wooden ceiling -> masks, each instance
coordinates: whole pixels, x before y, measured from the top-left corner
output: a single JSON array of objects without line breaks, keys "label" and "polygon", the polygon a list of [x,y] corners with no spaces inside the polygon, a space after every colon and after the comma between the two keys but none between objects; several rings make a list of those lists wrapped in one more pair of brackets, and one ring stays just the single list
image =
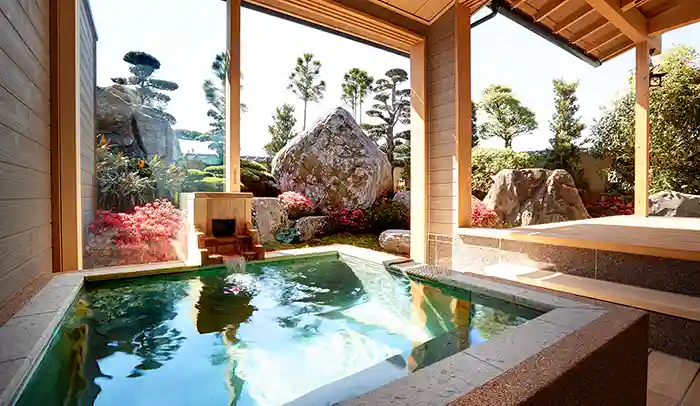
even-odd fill
[{"label": "wooden ceiling", "polygon": [[[660,40],[654,37],[672,29],[700,21],[700,0],[500,0],[503,8],[520,18],[540,32],[545,31],[553,37],[558,37],[560,45],[568,46],[583,54],[593,61],[603,61],[608,60],[632,48],[634,43],[644,40],[650,41],[653,48],[660,50]],[[431,24],[453,5],[454,0],[369,0],[426,25]],[[484,3],[473,0],[467,0],[480,6]]]},{"label": "wooden ceiling", "polygon": [[[700,21],[700,0],[457,0],[474,12],[489,2],[498,8],[500,13],[593,65],[611,59],[634,47],[635,42],[649,41],[651,49],[660,50],[660,35],[665,32]],[[273,11],[363,39],[407,54],[413,44],[417,43],[427,33],[427,28],[454,5],[455,0],[241,0],[245,3]]]}]

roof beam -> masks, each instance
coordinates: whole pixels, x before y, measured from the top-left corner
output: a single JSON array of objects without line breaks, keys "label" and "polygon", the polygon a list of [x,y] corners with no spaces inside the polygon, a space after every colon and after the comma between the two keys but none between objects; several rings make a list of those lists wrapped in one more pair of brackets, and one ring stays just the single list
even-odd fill
[{"label": "roof beam", "polygon": [[642,15],[640,11],[635,8],[629,10],[625,12],[621,9],[619,0],[584,0],[590,5],[600,14],[632,40],[636,43],[645,42],[649,40],[646,18]]},{"label": "roof beam", "polygon": [[596,43],[589,49],[587,51],[590,53],[594,52],[618,39],[619,38],[624,36],[624,34],[616,31],[609,35],[601,39]]},{"label": "roof beam", "polygon": [[649,35],[658,35],[671,30],[678,28],[700,21],[700,0],[687,0],[667,10],[656,16],[649,19],[647,25]]},{"label": "roof beam", "polygon": [[597,21],[581,30],[576,36],[569,41],[573,44],[577,44],[602,29],[608,26],[610,22],[604,19]]},{"label": "roof beam", "polygon": [[638,7],[652,0],[622,0],[620,5],[623,12],[625,12]]},{"label": "roof beam", "polygon": [[535,22],[539,22],[563,6],[567,4],[570,0],[550,0],[548,3],[544,4],[534,16]]},{"label": "roof beam", "polygon": [[554,29],[554,34],[559,35],[565,30],[595,12],[595,9],[589,6],[585,6],[572,14],[558,25]]}]

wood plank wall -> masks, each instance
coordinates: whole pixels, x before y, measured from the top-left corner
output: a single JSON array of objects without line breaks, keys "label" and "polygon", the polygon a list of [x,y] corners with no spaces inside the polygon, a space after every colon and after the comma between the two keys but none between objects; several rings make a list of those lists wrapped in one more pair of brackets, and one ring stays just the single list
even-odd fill
[{"label": "wood plank wall", "polygon": [[93,220],[96,204],[95,149],[95,120],[96,58],[96,34],[88,0],[81,0],[80,5],[79,25],[80,39],[80,133],[81,145],[80,149],[82,213],[83,244],[89,243],[87,230],[91,221]]},{"label": "wood plank wall", "polygon": [[50,0],[1,0],[0,5],[0,303],[5,301],[42,273],[50,273],[52,269],[51,256],[50,115],[50,21]]},{"label": "wood plank wall", "polygon": [[456,229],[457,188],[455,124],[455,49],[454,26],[454,9],[451,9],[440,17],[436,22],[429,27],[427,38],[428,115],[429,119],[428,133],[428,235],[454,236]]}]

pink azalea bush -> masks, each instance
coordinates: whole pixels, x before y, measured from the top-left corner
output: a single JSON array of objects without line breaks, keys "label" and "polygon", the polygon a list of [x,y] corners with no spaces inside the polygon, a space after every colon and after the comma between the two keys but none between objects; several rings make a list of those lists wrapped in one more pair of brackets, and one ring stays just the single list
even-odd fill
[{"label": "pink azalea bush", "polygon": [[287,212],[289,218],[297,218],[312,214],[315,207],[308,197],[301,193],[290,191],[282,193],[278,197],[278,199]]},{"label": "pink azalea bush", "polygon": [[140,206],[135,207],[133,213],[121,213],[101,210],[88,228],[93,237],[87,247],[88,261],[91,266],[106,266],[127,265],[166,261],[179,259],[175,245],[180,233],[183,229],[182,213],[167,200],[163,199]]},{"label": "pink azalea bush", "polygon": [[629,215],[634,214],[634,204],[631,196],[615,195],[602,195],[600,199],[593,204],[587,205],[586,208],[589,213],[592,217],[602,217],[620,215]]},{"label": "pink azalea bush", "polygon": [[501,223],[497,213],[486,206],[483,202],[476,198],[472,198],[472,224],[474,227],[495,228],[501,227]]}]

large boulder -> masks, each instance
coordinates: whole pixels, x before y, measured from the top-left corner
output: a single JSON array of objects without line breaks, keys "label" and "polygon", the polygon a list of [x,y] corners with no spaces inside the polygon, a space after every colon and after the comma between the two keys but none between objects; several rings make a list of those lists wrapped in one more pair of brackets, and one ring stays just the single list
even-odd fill
[{"label": "large boulder", "polygon": [[671,191],[663,191],[649,196],[649,216],[655,216],[678,217],[700,217],[700,195],[687,194]]},{"label": "large boulder", "polygon": [[503,223],[508,226],[524,226],[590,218],[580,197],[572,177],[565,170],[527,169],[505,169],[497,173],[494,177],[494,182],[483,202],[488,208],[495,211]]},{"label": "large boulder", "polygon": [[341,208],[368,208],[383,193],[391,188],[391,179],[390,166],[386,156],[370,138],[366,135],[348,112],[342,108],[338,107],[312,125],[310,129],[293,138],[272,160],[272,172],[282,192],[293,191],[303,193],[324,213]]},{"label": "large boulder", "polygon": [[410,230],[390,229],[381,233],[379,237],[379,244],[382,249],[391,253],[404,254],[410,254]]},{"label": "large boulder", "polygon": [[299,218],[294,224],[294,227],[299,231],[300,237],[299,236],[300,241],[306,241],[311,239],[316,236],[324,234],[329,230],[329,216],[308,216]]},{"label": "large boulder", "polygon": [[259,233],[261,243],[275,241],[276,234],[287,227],[288,221],[287,214],[277,198],[261,197],[255,197],[252,199],[253,221],[255,227]]},{"label": "large boulder", "polygon": [[124,86],[117,85],[104,88],[98,88],[96,100],[95,123],[95,129],[96,133],[105,135],[113,146],[123,150],[131,155],[151,158],[156,155],[160,156],[166,163],[171,163],[178,159],[181,154],[178,141],[167,116],[159,110],[141,105],[138,97],[134,91]]}]

